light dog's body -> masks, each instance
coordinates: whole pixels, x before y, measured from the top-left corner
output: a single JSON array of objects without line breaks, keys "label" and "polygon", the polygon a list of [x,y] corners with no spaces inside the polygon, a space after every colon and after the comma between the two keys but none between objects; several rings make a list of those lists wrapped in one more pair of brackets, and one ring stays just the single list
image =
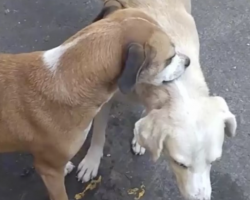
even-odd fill
[{"label": "light dog's body", "polygon": [[[230,111],[224,99],[220,97],[211,97],[200,66],[199,55],[200,48],[198,35],[194,19],[191,15],[191,1],[187,0],[118,0],[125,7],[134,7],[148,14],[158,22],[166,33],[168,33],[177,51],[187,55],[191,60],[191,64],[182,77],[170,84],[159,86],[144,84],[137,85],[136,90],[136,95],[146,107],[146,117],[138,121],[135,128],[135,137],[133,140],[133,149],[136,154],[142,154],[146,151],[139,144],[147,148],[153,155],[156,160],[159,157],[162,151],[170,157],[170,161],[177,179],[178,185],[182,194],[186,199],[195,200],[209,200],[211,196],[210,169],[213,162],[221,157],[222,153],[222,146],[224,139],[224,126],[226,134],[234,137],[237,124],[234,116]],[[101,123],[94,125],[94,131],[91,146],[87,155],[79,166],[80,172],[78,175],[80,179],[88,180],[90,174],[96,174],[99,164],[105,139],[101,125],[106,124],[100,119],[104,112],[100,112],[99,117],[96,121]],[[88,167],[87,163],[91,162],[96,164]]]},{"label": "light dog's body", "polygon": [[[131,7],[136,8],[149,15],[157,21],[165,32],[169,34],[177,52],[179,51],[190,58],[192,66],[192,70],[188,70],[184,73],[189,73],[183,79],[191,76],[195,78],[186,80],[185,84],[190,85],[188,93],[192,93],[194,96],[199,95],[200,92],[207,96],[209,92],[200,67],[199,58],[199,40],[198,35],[193,17],[190,15],[191,9],[191,2],[188,0],[116,0],[125,7]],[[98,113],[94,121],[93,134],[90,147],[85,157],[78,166],[78,177],[79,181],[86,182],[97,175],[100,162],[103,155],[103,151],[105,140],[105,132],[110,109],[113,101],[119,101],[131,104],[131,103],[144,104],[146,112],[155,108],[159,108],[169,101],[169,92],[167,87],[163,86],[156,86],[149,84],[138,84],[135,91],[127,95],[117,92],[111,100],[103,106],[102,110]],[[145,153],[145,149],[140,147],[137,142],[133,138],[132,147],[135,153],[140,155]],[[105,2],[110,0],[102,0]]]},{"label": "light dog's body", "polygon": [[[84,142],[92,123],[93,119],[104,103],[110,100],[118,88],[123,91],[128,91],[133,88],[137,81],[148,82],[154,81],[154,77],[162,76],[162,81],[168,81],[175,77],[170,73],[166,75],[166,68],[174,66],[184,72],[185,68],[185,58],[177,57],[168,37],[160,28],[155,21],[145,14],[134,9],[118,11],[106,19],[91,25],[82,30],[58,47],[47,51],[13,55],[5,54],[0,54],[0,108],[1,112],[0,123],[0,152],[27,151],[33,154],[35,167],[41,176],[48,190],[51,200],[68,200],[64,184],[64,175],[70,172],[73,168],[72,163],[67,163],[77,152]],[[173,65],[172,58],[174,56],[173,60],[178,59],[178,63]],[[165,64],[170,61],[169,65]]]}]

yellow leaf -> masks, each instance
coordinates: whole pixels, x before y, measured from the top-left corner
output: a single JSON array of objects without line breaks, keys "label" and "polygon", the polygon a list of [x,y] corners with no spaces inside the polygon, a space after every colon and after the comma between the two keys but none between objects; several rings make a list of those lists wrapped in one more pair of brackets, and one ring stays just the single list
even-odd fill
[{"label": "yellow leaf", "polygon": [[102,179],[102,178],[100,175],[99,178],[96,180],[91,180],[91,181],[84,190],[84,191],[75,195],[75,199],[78,200],[82,199],[85,195],[86,192],[90,190],[90,191],[96,188],[99,182],[100,183]]}]

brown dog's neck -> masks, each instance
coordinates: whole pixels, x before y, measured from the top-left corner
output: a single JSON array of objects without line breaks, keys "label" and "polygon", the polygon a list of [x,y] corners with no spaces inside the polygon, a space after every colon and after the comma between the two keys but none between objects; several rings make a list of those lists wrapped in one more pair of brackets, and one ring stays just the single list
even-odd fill
[{"label": "brown dog's neck", "polygon": [[[0,57],[0,64],[2,67],[0,74],[8,73],[7,78],[11,78],[16,80],[18,85],[20,81],[19,87],[27,87],[48,100],[61,104],[65,104],[71,106],[88,105],[94,105],[99,106],[109,99],[113,95],[117,88],[116,82],[123,68],[124,56],[127,44],[134,41],[138,41],[143,44],[147,39],[152,30],[146,31],[148,22],[144,20],[146,14],[137,14],[133,10],[128,19],[124,17],[124,13],[121,12],[121,18],[117,15],[106,20],[102,20],[83,29],[67,40],[60,46],[44,52],[37,52],[13,55],[9,54],[2,54]],[[143,21],[138,23],[137,18]]]},{"label": "brown dog's neck", "polygon": [[[65,101],[73,105],[79,105],[87,101],[88,105],[93,103],[99,105],[106,101],[113,95],[117,88],[117,80],[123,69],[125,52],[128,44],[135,41],[144,44],[153,30],[148,25],[149,22],[143,20],[140,24],[135,16],[127,21],[123,15],[124,20],[120,21],[116,14],[116,18],[112,19],[103,20],[87,27],[80,31],[61,45],[58,47],[42,53],[41,58],[42,64],[47,72],[43,74],[52,82],[49,86],[55,88],[50,94],[57,94],[52,98],[57,98],[61,101]],[[60,55],[60,59],[56,59],[58,55]],[[40,71],[38,75],[40,77]]]},{"label": "brown dog's neck", "polygon": [[102,30],[100,26],[99,31],[96,27],[92,30],[84,31],[84,29],[60,46],[44,52],[37,52],[24,54],[10,55],[1,55],[0,60],[3,65],[12,66],[11,73],[15,73],[14,77],[20,76],[20,78],[41,95],[52,101],[73,106],[77,106],[85,104],[89,106],[92,104],[99,106],[109,99],[116,90],[116,81],[120,73],[122,65],[122,48],[120,34],[111,27]]}]

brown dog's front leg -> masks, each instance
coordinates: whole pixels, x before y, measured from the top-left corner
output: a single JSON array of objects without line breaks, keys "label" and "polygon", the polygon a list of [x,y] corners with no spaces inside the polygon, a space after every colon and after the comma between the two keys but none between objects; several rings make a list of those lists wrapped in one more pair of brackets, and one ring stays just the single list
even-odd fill
[{"label": "brown dog's front leg", "polygon": [[35,163],[35,166],[37,171],[40,175],[46,187],[49,194],[50,200],[68,200],[68,198],[65,187],[64,180],[64,166],[60,167],[53,167],[43,163]]}]

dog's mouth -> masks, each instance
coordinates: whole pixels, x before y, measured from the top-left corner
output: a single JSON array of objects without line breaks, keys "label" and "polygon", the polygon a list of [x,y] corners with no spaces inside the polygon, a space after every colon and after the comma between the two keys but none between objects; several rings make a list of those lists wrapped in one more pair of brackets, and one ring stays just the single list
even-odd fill
[{"label": "dog's mouth", "polygon": [[168,84],[178,79],[183,75],[190,64],[190,59],[187,57],[183,55],[176,55],[172,60],[171,64],[167,66],[166,71],[165,69],[165,74],[166,74],[162,82],[164,84]]},{"label": "dog's mouth", "polygon": [[166,80],[162,81],[162,84],[168,84],[172,83],[177,80],[181,78],[184,73],[184,72],[178,75],[174,78],[169,80]]}]

